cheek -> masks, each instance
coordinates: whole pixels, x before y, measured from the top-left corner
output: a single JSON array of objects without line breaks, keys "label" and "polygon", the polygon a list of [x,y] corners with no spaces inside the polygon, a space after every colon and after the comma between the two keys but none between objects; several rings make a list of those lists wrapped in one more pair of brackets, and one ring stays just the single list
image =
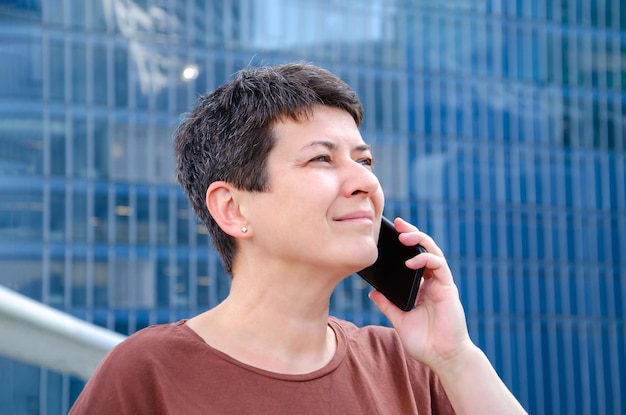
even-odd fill
[{"label": "cheek", "polygon": [[291,195],[292,198],[297,198],[309,200],[313,203],[324,200],[331,200],[336,198],[339,192],[339,186],[336,179],[333,176],[324,174],[317,174],[315,175],[311,175],[300,180],[295,180],[291,181],[287,195]]},{"label": "cheek", "polygon": [[280,214],[282,217],[281,222],[290,224],[299,223],[304,224],[327,210],[332,200],[332,190],[324,180],[315,181],[307,180],[289,180],[283,182],[280,188],[276,187],[274,205],[265,207],[268,209],[276,209],[269,214]]},{"label": "cheek", "polygon": [[377,213],[381,213],[383,211],[385,202],[385,198],[384,193],[380,184],[378,190],[373,196],[372,199]]},{"label": "cheek", "polygon": [[338,196],[339,192],[339,187],[337,178],[328,172],[321,170],[316,172],[305,172],[308,174],[302,174],[297,171],[287,171],[275,172],[277,180],[272,183],[272,190],[279,204],[280,205],[276,207],[290,217],[284,220],[291,221],[309,221],[314,218],[324,216]]}]

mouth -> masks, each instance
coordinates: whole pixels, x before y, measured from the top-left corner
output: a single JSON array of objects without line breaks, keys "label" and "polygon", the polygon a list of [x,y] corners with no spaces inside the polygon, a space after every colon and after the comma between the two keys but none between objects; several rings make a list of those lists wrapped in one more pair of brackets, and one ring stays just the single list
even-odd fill
[{"label": "mouth", "polygon": [[374,217],[374,212],[370,210],[362,210],[358,211],[351,212],[336,218],[334,220],[338,222],[364,222],[373,223]]}]

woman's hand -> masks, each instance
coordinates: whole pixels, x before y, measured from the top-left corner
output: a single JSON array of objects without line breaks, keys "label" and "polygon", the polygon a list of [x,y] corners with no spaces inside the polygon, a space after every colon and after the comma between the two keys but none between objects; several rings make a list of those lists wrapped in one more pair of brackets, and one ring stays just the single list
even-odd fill
[{"label": "woman's hand", "polygon": [[414,226],[400,219],[395,219],[394,224],[400,233],[400,241],[409,246],[420,244],[429,252],[419,254],[406,262],[407,267],[414,269],[424,268],[424,279],[419,289],[414,310],[403,312],[377,291],[371,292],[370,297],[391,322],[398,333],[406,350],[412,357],[430,367],[439,377],[456,412],[467,414],[527,414],[524,409],[504,384],[482,351],[472,343],[469,337],[464,313],[453,278],[442,251],[429,236],[421,232]]},{"label": "woman's hand", "polygon": [[377,291],[371,292],[370,297],[390,321],[400,336],[405,348],[412,357],[437,371],[437,368],[445,366],[463,353],[475,347],[469,337],[464,313],[452,275],[442,251],[431,238],[406,221],[399,218],[393,222],[400,235],[399,240],[407,246],[422,245],[428,252],[419,254],[405,262],[410,269],[424,268],[423,280],[418,291],[415,308],[407,313],[398,308]]}]

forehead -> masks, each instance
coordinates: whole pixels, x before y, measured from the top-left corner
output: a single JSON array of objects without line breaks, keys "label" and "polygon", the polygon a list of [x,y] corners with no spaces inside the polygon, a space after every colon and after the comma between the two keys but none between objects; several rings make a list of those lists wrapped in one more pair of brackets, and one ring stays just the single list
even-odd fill
[{"label": "forehead", "polygon": [[303,113],[296,119],[289,117],[284,117],[276,122],[273,127],[276,142],[276,146],[289,146],[289,147],[301,145],[311,142],[328,143],[327,146],[333,146],[337,147],[344,143],[355,145],[363,144],[363,140],[356,122],[348,112],[338,108],[325,106],[316,106],[309,112]]}]

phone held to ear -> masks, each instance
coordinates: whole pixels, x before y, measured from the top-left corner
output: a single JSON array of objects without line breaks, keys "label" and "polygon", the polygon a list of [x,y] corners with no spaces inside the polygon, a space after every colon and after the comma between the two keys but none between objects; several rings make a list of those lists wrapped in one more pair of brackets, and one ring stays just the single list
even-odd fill
[{"label": "phone held to ear", "polygon": [[401,243],[398,238],[399,233],[395,228],[393,222],[383,216],[378,241],[378,257],[375,263],[356,273],[403,311],[408,311],[413,309],[421,280],[423,275],[423,268],[416,270],[406,267],[405,261],[426,250],[421,245],[407,246]]}]

